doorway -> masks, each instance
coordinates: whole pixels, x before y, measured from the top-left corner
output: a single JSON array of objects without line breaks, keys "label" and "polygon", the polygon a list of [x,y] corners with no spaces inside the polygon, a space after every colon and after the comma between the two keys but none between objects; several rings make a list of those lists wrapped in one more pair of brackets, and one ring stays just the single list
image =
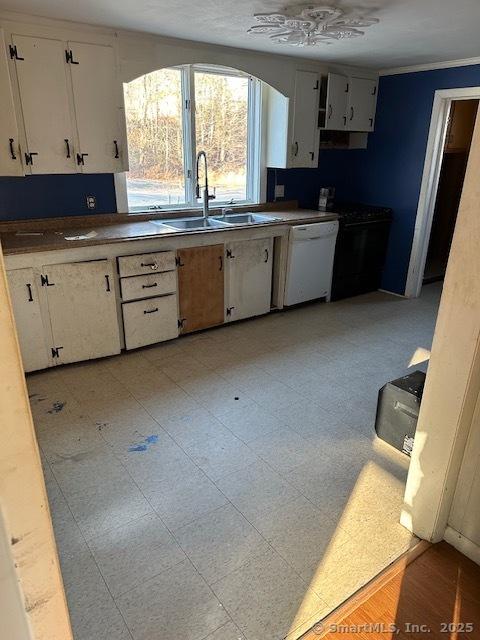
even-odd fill
[{"label": "doorway", "polygon": [[423,285],[443,280],[445,274],[458,211],[478,107],[479,99],[457,100],[452,101],[447,122],[447,128],[443,150],[440,172],[433,217],[423,278]]},{"label": "doorway", "polygon": [[[416,219],[405,292],[406,298],[419,297],[424,283],[424,273],[426,265],[437,202],[442,198],[439,194],[439,186],[443,168],[447,173],[447,166],[454,164],[453,160],[446,163],[444,168],[444,156],[456,155],[449,152],[456,147],[451,146],[448,154],[444,153],[448,144],[448,137],[453,135],[450,145],[458,144],[457,151],[465,142],[454,142],[465,138],[465,131],[462,135],[451,128],[452,118],[454,111],[453,104],[457,105],[461,102],[478,102],[480,98],[480,87],[468,87],[453,89],[442,89],[435,92],[421,186],[418,203]],[[450,231],[453,235],[458,204],[452,197],[450,201],[453,205],[454,220],[450,219]],[[447,258],[452,237],[447,235],[443,245],[447,247]],[[461,186],[457,186],[455,190],[458,199],[461,191]],[[456,180],[463,185],[464,169],[460,174],[461,180]],[[462,149],[466,161],[469,152]],[[463,112],[461,106],[457,113]],[[460,164],[457,157],[457,165]]]}]

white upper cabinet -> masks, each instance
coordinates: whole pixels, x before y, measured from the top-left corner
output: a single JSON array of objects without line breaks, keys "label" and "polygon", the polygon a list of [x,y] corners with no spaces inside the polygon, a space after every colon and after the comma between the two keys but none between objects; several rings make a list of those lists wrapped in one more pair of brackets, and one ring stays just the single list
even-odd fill
[{"label": "white upper cabinet", "polygon": [[377,89],[377,81],[375,80],[351,77],[349,80],[349,86],[347,112],[346,116],[347,120],[346,129],[352,131],[373,131],[376,105]]},{"label": "white upper cabinet", "polygon": [[15,64],[24,126],[26,147],[23,151],[24,172],[38,174],[61,173],[75,173],[76,169],[73,150],[74,133],[68,91],[68,80],[64,46],[61,40],[17,35],[13,35],[10,52]]},{"label": "white upper cabinet", "polygon": [[[24,34],[20,28],[9,32],[7,53],[10,57],[10,71],[14,85],[13,97],[19,126],[21,155],[16,132],[7,133],[12,128],[3,116],[11,93],[6,90],[1,92],[2,121],[0,125],[0,135],[6,130],[7,138],[6,148],[11,160],[21,160],[25,174],[103,173],[122,172],[128,170],[128,160],[122,86],[117,68],[115,47],[109,40],[101,42],[84,42],[68,40],[62,32],[38,36],[30,29]],[[0,175],[10,175],[3,159],[0,139]],[[0,89],[4,86],[4,72],[0,58]]]},{"label": "white upper cabinet", "polygon": [[377,80],[343,76],[342,74],[328,73],[326,100],[322,106],[325,110],[325,129],[339,131],[369,132],[374,130],[375,113],[377,94]]},{"label": "white upper cabinet", "polygon": [[318,163],[318,119],[320,79],[318,73],[309,71],[297,71],[295,83],[295,93],[292,148],[292,167],[315,167]]},{"label": "white upper cabinet", "polygon": [[3,31],[0,28],[0,141],[0,176],[18,176],[23,175],[23,169],[21,161],[18,132],[9,73],[6,49]]},{"label": "white upper cabinet", "polygon": [[332,130],[341,130],[345,129],[346,119],[347,104],[349,92],[349,81],[347,77],[337,74],[329,73],[328,78],[326,104],[326,121],[325,128]]},{"label": "white upper cabinet", "polygon": [[77,159],[85,173],[104,172],[120,172],[128,169],[127,163],[123,112],[121,108],[120,87],[116,66],[115,52],[112,46],[97,44],[88,44],[77,42],[67,42],[67,52],[71,73],[79,146]]}]

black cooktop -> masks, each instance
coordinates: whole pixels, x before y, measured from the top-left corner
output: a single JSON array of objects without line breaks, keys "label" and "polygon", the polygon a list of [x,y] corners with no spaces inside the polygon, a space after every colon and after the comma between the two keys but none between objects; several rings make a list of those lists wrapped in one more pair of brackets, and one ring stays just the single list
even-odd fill
[{"label": "black cooktop", "polygon": [[339,203],[334,205],[333,211],[339,215],[339,220],[340,224],[351,224],[363,222],[382,221],[390,221],[393,216],[392,209],[386,207],[382,207],[358,203]]}]

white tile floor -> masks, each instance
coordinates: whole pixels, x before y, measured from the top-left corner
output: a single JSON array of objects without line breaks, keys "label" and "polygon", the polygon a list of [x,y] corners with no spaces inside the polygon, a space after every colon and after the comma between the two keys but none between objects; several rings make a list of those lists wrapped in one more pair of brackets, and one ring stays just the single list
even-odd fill
[{"label": "white tile floor", "polygon": [[430,348],[441,286],[429,285],[417,301],[377,293],[326,305],[319,303],[186,337],[174,342],[104,360],[56,369],[30,376],[28,382],[70,610],[76,640],[274,640],[295,638],[377,573],[412,544],[412,537],[398,522],[407,468],[407,459],[374,437],[373,424],[378,389],[386,382],[407,372],[409,360],[417,347]]}]

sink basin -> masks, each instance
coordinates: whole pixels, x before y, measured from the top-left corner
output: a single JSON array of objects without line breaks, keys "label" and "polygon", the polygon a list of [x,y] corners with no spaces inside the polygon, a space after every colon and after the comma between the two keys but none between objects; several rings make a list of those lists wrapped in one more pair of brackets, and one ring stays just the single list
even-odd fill
[{"label": "sink basin", "polygon": [[266,223],[278,220],[276,217],[268,215],[253,213],[241,213],[237,214],[227,214],[226,216],[219,218],[214,218],[217,220],[229,225],[250,224],[259,224]]},{"label": "sink basin", "polygon": [[192,230],[224,227],[228,223],[211,218],[206,219],[202,218],[189,218],[187,219],[170,220],[162,221],[158,220],[152,221],[154,224],[179,230]]}]

